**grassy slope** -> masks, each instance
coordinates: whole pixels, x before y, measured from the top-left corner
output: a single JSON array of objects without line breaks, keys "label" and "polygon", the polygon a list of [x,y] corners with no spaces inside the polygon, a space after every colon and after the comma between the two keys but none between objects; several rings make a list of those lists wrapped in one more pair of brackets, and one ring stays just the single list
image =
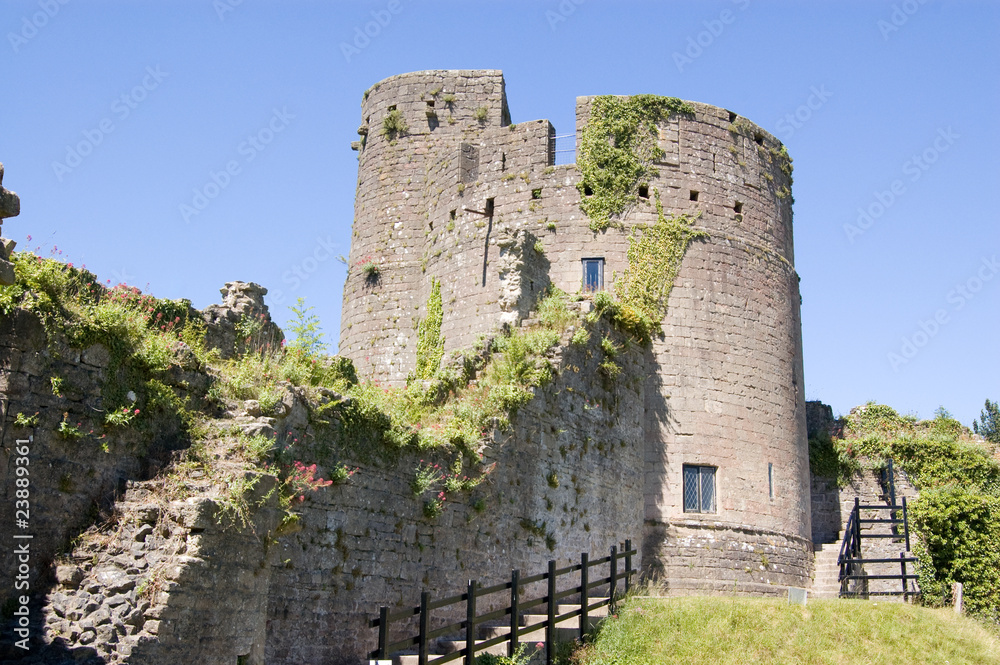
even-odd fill
[{"label": "grassy slope", "polygon": [[838,600],[811,600],[806,607],[788,605],[785,601],[745,598],[690,597],[686,598],[633,598],[620,608],[617,620],[605,622],[595,642],[586,649],[582,662],[588,665],[633,665],[677,663],[733,664],[740,663],[869,665],[966,664],[1000,664],[1000,641],[976,621],[955,615],[951,609],[931,609],[896,603]]}]

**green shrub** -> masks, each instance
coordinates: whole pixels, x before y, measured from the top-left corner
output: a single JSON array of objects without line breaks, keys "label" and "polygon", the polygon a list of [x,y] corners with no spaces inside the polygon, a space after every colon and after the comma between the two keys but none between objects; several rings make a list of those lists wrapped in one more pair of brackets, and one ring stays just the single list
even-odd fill
[{"label": "green shrub", "polygon": [[922,489],[919,499],[910,504],[910,521],[921,536],[916,549],[921,560],[919,585],[926,599],[932,603],[950,600],[952,582],[963,582],[965,605],[969,612],[1000,624],[1000,498],[954,485]]},{"label": "green shrub", "polygon": [[408,127],[402,112],[397,109],[393,109],[387,113],[383,121],[382,134],[392,142],[400,135],[405,135],[408,131]]}]

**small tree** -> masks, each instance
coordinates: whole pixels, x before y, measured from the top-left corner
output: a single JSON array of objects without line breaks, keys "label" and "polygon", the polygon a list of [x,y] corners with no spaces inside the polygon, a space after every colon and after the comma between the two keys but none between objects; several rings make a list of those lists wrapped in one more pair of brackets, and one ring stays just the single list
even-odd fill
[{"label": "small tree", "polygon": [[295,335],[295,339],[287,346],[291,349],[300,350],[310,355],[314,355],[324,352],[328,346],[322,340],[324,333],[320,332],[320,325],[318,317],[309,313],[314,307],[305,307],[305,301],[304,297],[299,297],[294,305],[288,307],[296,316],[289,326],[291,330]]},{"label": "small tree", "polygon": [[983,436],[985,440],[994,443],[1000,444],[1000,408],[998,408],[998,404],[987,399],[979,421],[974,420],[973,425],[974,432]]}]

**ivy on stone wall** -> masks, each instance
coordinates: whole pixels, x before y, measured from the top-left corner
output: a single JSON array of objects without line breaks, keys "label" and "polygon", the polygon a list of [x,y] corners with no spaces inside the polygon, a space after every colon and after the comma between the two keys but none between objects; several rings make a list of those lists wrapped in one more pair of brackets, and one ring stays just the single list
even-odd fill
[{"label": "ivy on stone wall", "polygon": [[413,377],[418,380],[426,380],[432,378],[437,371],[444,352],[444,341],[441,335],[441,329],[443,318],[443,305],[439,280],[432,278],[432,286],[431,293],[428,299],[425,318],[418,323],[417,330],[418,337],[416,354],[417,358],[415,371]]},{"label": "ivy on stone wall", "polygon": [[612,218],[621,216],[636,202],[639,187],[643,180],[657,173],[651,164],[663,154],[657,143],[657,123],[675,113],[694,114],[692,106],[676,98],[651,95],[637,95],[627,97],[601,96],[595,98],[592,105],[590,119],[582,131],[577,163],[581,178],[577,186],[582,196],[581,207],[590,219],[590,228],[596,232],[605,230],[612,222]]},{"label": "ivy on stone wall", "polygon": [[629,248],[627,252],[628,266],[622,277],[615,282],[616,295],[622,304],[633,309],[651,322],[660,322],[667,310],[667,300],[689,243],[694,239],[707,237],[708,233],[691,228],[695,219],[686,215],[665,215],[657,190],[655,196],[657,220],[653,225],[636,225],[629,237]]}]

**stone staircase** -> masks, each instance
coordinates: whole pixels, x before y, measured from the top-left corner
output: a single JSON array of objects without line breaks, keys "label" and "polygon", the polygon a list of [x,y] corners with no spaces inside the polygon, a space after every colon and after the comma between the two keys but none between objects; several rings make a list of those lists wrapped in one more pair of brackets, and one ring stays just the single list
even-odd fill
[{"label": "stone staircase", "polygon": [[814,570],[810,593],[811,598],[837,598],[840,591],[838,557],[841,543],[839,539],[835,542],[822,544],[814,546]]},{"label": "stone staircase", "polygon": [[[542,665],[545,661],[546,630],[542,627],[530,632],[519,635],[518,643],[527,645],[527,653],[535,652],[530,661],[530,665]],[[427,659],[428,664],[434,663],[441,656],[457,652],[465,647],[465,638],[452,636],[438,639]],[[556,642],[570,642],[579,637],[580,615],[557,621],[554,637]],[[479,626],[477,644],[499,637],[510,635],[510,625],[498,625],[484,624]],[[588,614],[589,629],[593,629],[608,613],[608,605],[590,610]],[[393,665],[419,665],[419,657],[415,654],[396,654],[392,659]],[[542,614],[523,614],[520,618],[520,626],[530,626],[546,621],[547,615]],[[507,656],[508,642],[501,642],[476,654],[488,653],[503,656]],[[556,611],[558,616],[580,609],[580,604],[559,604]],[[592,605],[603,600],[602,598],[590,598],[588,604]],[[462,663],[462,658],[449,662]],[[539,642],[544,646],[536,651]]]}]

